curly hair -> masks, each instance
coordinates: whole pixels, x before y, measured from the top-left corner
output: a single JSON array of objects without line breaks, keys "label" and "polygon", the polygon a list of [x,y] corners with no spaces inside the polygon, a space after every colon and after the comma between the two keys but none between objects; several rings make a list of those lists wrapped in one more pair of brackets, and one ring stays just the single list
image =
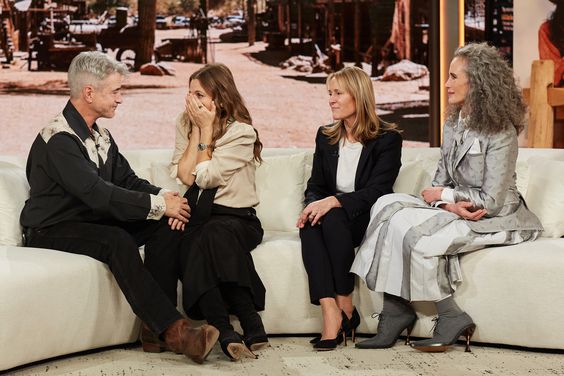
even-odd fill
[{"label": "curly hair", "polygon": [[515,82],[512,69],[507,62],[500,54],[497,49],[484,43],[470,43],[457,49],[453,56],[463,59],[466,63],[465,71],[468,77],[469,89],[464,102],[458,105],[451,105],[447,107],[446,116],[448,122],[456,122],[460,111],[468,115],[467,127],[487,134],[492,134],[500,132],[512,126],[518,134],[523,130],[525,123],[525,116],[527,109],[522,96],[521,90]]}]

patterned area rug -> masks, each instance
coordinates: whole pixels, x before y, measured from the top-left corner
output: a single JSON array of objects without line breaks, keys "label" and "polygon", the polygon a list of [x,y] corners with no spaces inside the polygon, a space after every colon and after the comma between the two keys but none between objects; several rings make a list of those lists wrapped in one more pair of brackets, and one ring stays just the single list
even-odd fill
[{"label": "patterned area rug", "polygon": [[10,371],[7,375],[86,376],[131,376],[219,375],[240,376],[246,375],[269,376],[289,376],[293,375],[308,376],[355,375],[393,376],[436,375],[446,376],[473,375],[564,375],[564,354],[513,349],[478,346],[472,346],[472,353],[465,353],[463,346],[459,344],[445,353],[430,354],[418,352],[400,342],[393,348],[381,350],[356,350],[349,341],[348,347],[341,346],[336,351],[324,352],[314,352],[308,342],[309,338],[298,338],[276,337],[271,339],[272,347],[258,353],[259,358],[255,360],[247,359],[237,362],[231,362],[223,354],[217,345],[203,365],[197,365],[183,356],[170,353],[152,354],[144,353],[139,346],[119,348],[61,358]]}]

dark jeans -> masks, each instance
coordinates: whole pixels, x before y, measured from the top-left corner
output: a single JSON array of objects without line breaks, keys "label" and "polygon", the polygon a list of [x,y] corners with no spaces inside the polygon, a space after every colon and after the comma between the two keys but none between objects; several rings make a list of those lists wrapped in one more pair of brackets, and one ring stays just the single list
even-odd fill
[{"label": "dark jeans", "polygon": [[369,213],[363,214],[351,222],[343,208],[333,208],[321,220],[321,225],[310,226],[309,221],[300,231],[302,250],[302,258],[308,277],[311,304],[318,305],[321,298],[334,297],[338,295],[349,295],[354,289],[354,275],[349,271],[355,256],[354,248],[360,244],[369,222]]},{"label": "dark jeans", "polygon": [[[43,229],[26,229],[26,246],[51,249],[89,256],[108,265],[119,286],[136,315],[157,334],[163,333],[169,325],[183,317],[176,309],[176,287],[178,275],[173,269],[176,263],[170,261],[177,256],[180,232],[171,230],[168,226],[166,218],[159,221],[142,221],[129,223],[121,222],[90,223],[72,222],[62,223]],[[151,268],[145,267],[137,248],[145,243],[145,256]]]}]

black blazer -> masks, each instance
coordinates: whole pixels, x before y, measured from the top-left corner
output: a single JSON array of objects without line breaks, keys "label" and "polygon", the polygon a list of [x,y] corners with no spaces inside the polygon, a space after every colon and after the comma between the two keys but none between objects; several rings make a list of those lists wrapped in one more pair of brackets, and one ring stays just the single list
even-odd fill
[{"label": "black blazer", "polygon": [[312,175],[308,181],[304,201],[305,205],[329,196],[336,196],[351,221],[363,213],[369,212],[372,206],[380,196],[393,192],[392,188],[401,166],[401,158],[402,138],[399,132],[388,131],[369,141],[363,147],[356,171],[355,182],[355,191],[348,193],[336,193],[336,177],[339,153],[339,144],[329,145],[329,138],[321,132],[324,127],[319,127],[316,138],[316,146],[313,161]]}]

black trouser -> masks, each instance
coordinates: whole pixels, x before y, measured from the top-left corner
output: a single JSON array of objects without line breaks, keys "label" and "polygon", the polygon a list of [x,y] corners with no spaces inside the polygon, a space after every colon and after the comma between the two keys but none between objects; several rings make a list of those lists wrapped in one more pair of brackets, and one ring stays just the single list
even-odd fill
[{"label": "black trouser", "polygon": [[[168,326],[182,317],[175,307],[178,272],[172,270],[175,263],[170,261],[177,256],[177,249],[181,232],[171,230],[168,226],[166,218],[159,221],[143,221],[131,223],[117,222],[111,224],[72,222],[62,223],[43,229],[27,229],[26,234],[26,246],[51,249],[88,256],[107,264],[135,314],[157,334],[163,333]],[[145,259],[150,260],[151,270],[145,267],[139,253],[138,246],[145,244]]]},{"label": "black trouser", "polygon": [[349,271],[355,256],[354,248],[360,244],[369,222],[369,216],[368,212],[350,221],[343,208],[333,208],[322,218],[320,225],[311,226],[309,222],[300,231],[300,235],[302,247],[302,257],[308,277],[311,303],[318,305],[321,298],[334,297],[338,295],[349,295],[354,289],[354,275]]}]

